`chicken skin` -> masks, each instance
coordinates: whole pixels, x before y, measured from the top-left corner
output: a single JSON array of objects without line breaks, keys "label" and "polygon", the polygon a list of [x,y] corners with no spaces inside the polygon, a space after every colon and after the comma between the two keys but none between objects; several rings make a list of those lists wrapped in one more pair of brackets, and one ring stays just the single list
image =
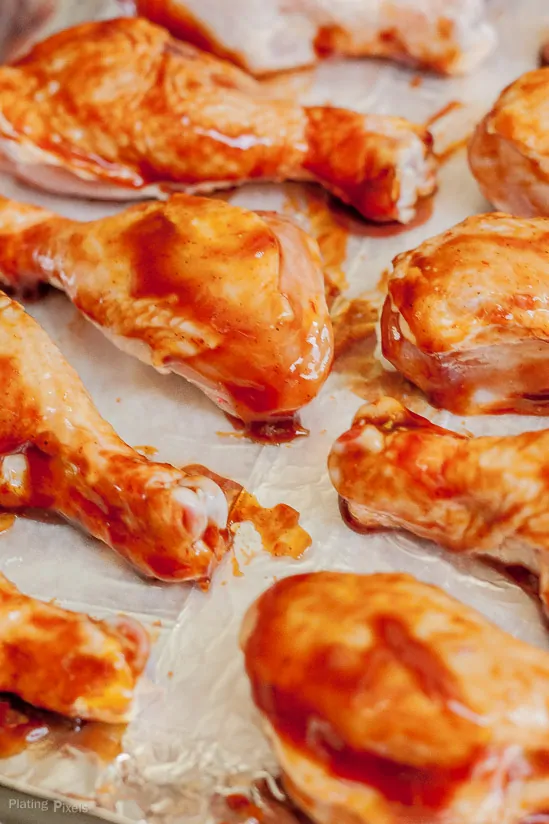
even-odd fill
[{"label": "chicken skin", "polygon": [[174,371],[198,385],[220,408],[246,422],[289,418],[315,396],[329,374],[333,345],[318,247],[310,237],[289,220],[274,213],[255,214],[217,200],[177,194],[164,203],[139,204],[116,215],[85,224],[63,218],[36,207],[0,199],[0,282],[23,291],[45,281],[65,291],[80,311],[121,348],[164,372]]},{"label": "chicken skin", "polygon": [[485,20],[485,0],[349,0],[294,0],[291,4],[278,0],[241,0],[228,4],[223,0],[135,0],[134,7],[138,13],[168,28],[173,35],[235,62],[255,74],[299,68],[314,63],[319,54],[338,53],[343,55],[384,57],[411,65],[417,65],[445,74],[455,74],[469,71],[490,51],[495,41],[493,29]]},{"label": "chicken skin", "polygon": [[149,640],[145,629],[135,620],[121,616],[111,623],[90,618],[86,615],[66,610],[24,595],[2,575],[0,575],[0,691],[14,694],[32,705],[71,717],[115,723],[127,720],[136,681],[142,672],[149,654]]},{"label": "chicken skin", "polygon": [[167,581],[207,580],[226,548],[227,502],[221,488],[208,477],[192,474],[165,464],[150,462],[125,444],[97,411],[76,374],[43,330],[17,303],[0,292],[0,373],[3,391],[0,421],[0,508],[10,510],[35,507],[53,511],[76,523],[118,552],[144,575]]},{"label": "chicken skin", "polygon": [[542,68],[523,75],[503,91],[493,108],[478,125],[469,144],[469,164],[484,196],[497,208],[523,217],[549,216],[549,134],[547,128],[547,114],[549,110],[549,68]]},{"label": "chicken skin", "polygon": [[414,216],[418,198],[430,194],[435,188],[435,164],[429,132],[402,119],[326,107],[304,108],[290,101],[272,100],[259,84],[237,68],[170,38],[167,31],[142,19],[125,18],[80,25],[51,36],[14,65],[0,68],[0,154],[5,168],[34,185],[53,191],[92,197],[120,199],[158,197],[170,190],[209,191],[250,181],[304,180],[317,182],[371,220],[408,222]]},{"label": "chicken skin", "polygon": [[524,567],[540,577],[540,598],[549,610],[549,476],[545,456],[549,448],[549,430],[522,433],[518,435],[471,437],[441,428],[407,409],[394,399],[387,397],[359,409],[351,428],[336,441],[329,456],[330,477],[341,499],[342,511],[350,523],[363,530],[406,529],[418,536],[435,541],[451,551],[486,557],[508,565]]},{"label": "chicken skin", "polygon": [[282,770],[284,786],[292,800],[318,824],[544,824],[549,814],[549,654],[515,639],[439,589],[404,574],[358,575],[319,571],[280,580],[253,604],[243,622],[241,642],[253,697]]},{"label": "chicken skin", "polygon": [[426,392],[431,402],[460,414],[507,412],[549,415],[549,219],[522,219],[499,213],[472,216],[455,227],[396,258],[381,319],[382,353],[403,375]]}]

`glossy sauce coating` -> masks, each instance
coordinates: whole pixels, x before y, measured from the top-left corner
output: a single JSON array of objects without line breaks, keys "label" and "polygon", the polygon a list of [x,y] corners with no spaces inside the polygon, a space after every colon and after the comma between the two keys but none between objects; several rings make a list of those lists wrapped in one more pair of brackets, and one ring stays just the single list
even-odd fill
[{"label": "glossy sauce coating", "polygon": [[549,480],[545,457],[549,442],[549,432],[545,430],[499,437],[473,437],[437,427],[421,416],[412,413],[394,399],[383,398],[360,409],[352,427],[335,442],[329,458],[329,468],[333,484],[346,503],[347,514],[364,528],[407,529],[416,535],[434,540],[449,550],[498,560],[507,566],[521,565],[539,576],[539,595],[546,608],[548,603],[546,580],[549,549],[546,533]]},{"label": "glossy sauce coating", "polygon": [[0,375],[4,392],[0,415],[0,508],[16,511],[34,507],[52,511],[76,523],[121,554],[143,574],[167,580],[207,579],[226,550],[227,503],[221,489],[207,477],[193,477],[169,465],[149,461],[126,445],[97,411],[77,376],[45,333],[19,304],[0,294]]},{"label": "glossy sauce coating", "polygon": [[452,229],[397,257],[388,284],[388,294],[382,314],[381,331],[383,353],[402,374],[426,392],[431,402],[461,414],[475,414],[485,412],[517,412],[531,414],[547,414],[549,381],[549,329],[547,309],[549,305],[549,221],[542,219],[527,220],[496,213],[471,217]]},{"label": "glossy sauce coating", "polygon": [[116,215],[86,224],[66,220],[43,210],[5,200],[0,205],[0,277],[15,288],[45,281],[63,289],[78,308],[120,347],[156,367],[183,375],[204,390],[222,409],[247,423],[284,423],[316,395],[328,375],[332,357],[332,332],[326,302],[317,244],[289,220],[272,213],[257,214],[217,200],[177,194],[166,202],[135,206]]},{"label": "glossy sauce coating", "polygon": [[177,39],[190,43],[200,49],[246,68],[243,57],[236,52],[225,48],[215,34],[197,19],[185,5],[177,0],[134,0],[135,10],[137,15],[148,19],[152,22],[165,28]]},{"label": "glossy sauce coating", "polygon": [[549,89],[549,68],[541,68],[523,75],[503,91],[491,110],[478,125],[469,145],[469,164],[484,196],[498,209],[523,217],[549,216],[549,175],[547,169],[547,160],[549,156],[549,139],[546,126]]},{"label": "glossy sauce coating", "polygon": [[84,24],[51,36],[15,65],[0,69],[0,150],[9,169],[40,187],[88,196],[105,197],[158,196],[163,189],[183,188],[194,193],[256,180],[315,180],[373,220],[411,220],[418,198],[431,193],[435,186],[435,165],[428,131],[398,118],[366,116],[342,109],[304,108],[291,101],[274,99],[262,86],[237,68],[171,38],[165,30],[142,19],[127,18]]},{"label": "glossy sauce coating", "polygon": [[[331,824],[344,820],[368,824],[395,824],[413,819],[430,824],[443,819],[469,824],[496,824],[504,809],[512,824],[547,799],[547,762],[549,728],[545,721],[538,725],[536,707],[548,706],[549,696],[543,676],[549,669],[547,654],[518,642],[439,590],[402,574],[359,575],[323,572],[287,578],[271,587],[250,609],[243,623],[241,638],[253,699],[266,723],[267,732],[283,768],[284,782],[291,797],[315,821]],[[519,707],[530,733],[512,718],[511,707]],[[521,769],[519,783],[512,781]]]},{"label": "glossy sauce coating", "polygon": [[[147,660],[149,645],[147,633],[138,623],[128,618],[121,618],[111,625],[22,595],[6,578],[0,576],[0,609],[4,627],[0,641],[0,691],[13,693],[29,703],[67,716],[115,722],[125,720],[137,678],[141,673]],[[25,729],[24,739],[29,735]]]}]

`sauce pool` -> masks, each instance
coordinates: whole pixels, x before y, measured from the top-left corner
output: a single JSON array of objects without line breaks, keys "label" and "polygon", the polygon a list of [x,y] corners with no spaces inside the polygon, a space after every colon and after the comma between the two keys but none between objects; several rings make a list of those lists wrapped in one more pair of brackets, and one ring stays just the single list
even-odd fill
[{"label": "sauce pool", "polygon": [[102,761],[107,763],[115,759],[122,751],[122,739],[126,728],[125,724],[108,724],[100,722],[86,722],[75,719],[70,719],[29,705],[12,695],[0,694],[0,758],[8,758],[29,749],[39,749],[43,751],[56,751],[65,746],[95,754]]}]

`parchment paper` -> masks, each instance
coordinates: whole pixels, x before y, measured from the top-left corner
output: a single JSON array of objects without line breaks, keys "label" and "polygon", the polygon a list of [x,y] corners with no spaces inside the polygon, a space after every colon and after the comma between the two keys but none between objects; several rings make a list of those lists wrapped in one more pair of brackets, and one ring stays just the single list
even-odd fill
[{"label": "parchment paper", "polygon": [[[301,523],[312,535],[313,545],[302,560],[275,559],[262,550],[252,527],[242,526],[235,553],[243,576],[234,576],[232,557],[225,558],[208,593],[186,586],[157,584],[141,580],[109,550],[69,526],[19,519],[13,528],[0,536],[0,569],[26,593],[99,616],[124,611],[151,625],[157,637],[148,670],[139,687],[134,717],[124,737],[125,753],[109,766],[69,747],[40,759],[25,753],[0,761],[0,782],[39,794],[63,794],[96,805],[97,813],[127,822],[146,821],[155,824],[202,824],[213,819],[212,795],[248,783],[274,766],[255,718],[236,640],[243,611],[276,577],[318,569],[335,569],[362,572],[404,570],[441,587],[479,610],[508,631],[532,643],[548,647],[548,638],[536,606],[520,589],[480,562],[457,560],[435,546],[398,533],[362,536],[349,531],[342,521],[326,469],[327,454],[335,438],[347,428],[362,400],[350,391],[347,378],[334,372],[318,398],[302,414],[311,436],[288,445],[263,447],[229,434],[232,428],[220,411],[198,391],[176,376],[166,377],[120,353],[84,320],[63,295],[54,293],[26,306],[53,338],[81,376],[101,412],[130,444],[156,446],[158,459],[178,465],[199,462],[242,483],[267,506],[285,501],[301,511]],[[330,103],[359,110],[398,114],[422,122],[451,100],[465,104],[435,125],[439,148],[468,133],[505,85],[536,64],[539,45],[549,33],[548,0],[492,0],[489,11],[500,34],[497,52],[470,77],[449,80],[424,75],[419,85],[415,72],[375,61],[328,62],[294,80],[305,103]],[[428,223],[391,238],[349,237],[346,270],[350,297],[373,288],[394,255],[455,224],[469,214],[489,210],[469,172],[463,149],[442,166],[434,213]],[[122,206],[49,197],[6,178],[0,178],[0,193],[85,220],[115,212]],[[459,419],[441,411],[434,416],[445,425],[481,433],[507,433],[549,427],[549,419],[505,416]],[[46,27],[48,32],[74,21],[117,13],[114,2],[64,0]],[[287,208],[287,186],[249,186],[230,196],[233,202],[252,208]]]}]

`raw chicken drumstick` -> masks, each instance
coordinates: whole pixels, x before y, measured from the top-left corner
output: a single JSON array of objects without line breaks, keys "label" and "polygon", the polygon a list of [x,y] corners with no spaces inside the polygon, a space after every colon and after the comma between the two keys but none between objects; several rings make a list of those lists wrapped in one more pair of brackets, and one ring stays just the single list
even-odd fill
[{"label": "raw chicken drumstick", "polygon": [[97,411],[76,374],[44,331],[17,303],[0,292],[0,374],[2,389],[0,414],[0,508],[12,510],[34,507],[51,510],[78,524],[121,554],[142,574],[167,581],[207,580],[226,548],[227,501],[220,487],[209,478],[191,474],[166,464],[150,462],[125,444]]},{"label": "raw chicken drumstick", "polygon": [[145,629],[135,620],[120,615],[113,623],[93,619],[83,614],[65,610],[22,594],[4,576],[0,574],[0,691],[14,694],[33,705],[71,717],[115,723],[127,720],[136,681],[143,670],[149,654],[149,640]]},{"label": "raw chicken drumstick", "polygon": [[224,410],[247,422],[289,418],[316,395],[329,373],[332,357],[332,331],[326,302],[318,248],[315,242],[292,222],[273,213],[255,214],[220,201],[178,194],[165,203],[140,204],[111,217],[84,224],[57,216],[40,208],[0,199],[0,282],[21,290],[45,281],[63,289],[82,313],[124,350],[163,371],[175,371],[195,383]]},{"label": "raw chicken drumstick", "polygon": [[524,74],[504,90],[492,109],[477,127],[469,146],[469,160],[470,166],[483,194],[496,208],[524,217],[549,216],[549,132],[547,128],[547,112],[549,104],[549,67]]},{"label": "raw chicken drumstick", "polygon": [[283,784],[291,799],[318,824],[545,824],[549,814],[549,654],[512,637],[441,590],[403,574],[363,575],[320,572],[287,578],[275,584],[256,601],[243,621],[241,641],[253,697],[282,770]]},{"label": "raw chicken drumstick", "polygon": [[453,228],[395,259],[381,321],[382,353],[400,372],[426,392],[431,402],[460,414],[507,412],[549,415],[549,219],[518,219],[502,213],[472,216]]},{"label": "raw chicken drumstick", "polygon": [[283,0],[192,0],[134,0],[133,7],[140,14],[168,28],[174,35],[235,62],[255,74],[299,68],[314,63],[319,54],[336,53],[353,56],[387,57],[408,64],[422,66],[448,75],[470,71],[491,49],[495,40],[493,29],[485,20],[485,0],[352,0],[294,0],[290,3]]},{"label": "raw chicken drumstick", "polygon": [[499,437],[470,437],[441,428],[407,409],[393,398],[383,398],[358,410],[351,429],[342,435],[332,448],[328,463],[331,479],[340,496],[343,510],[351,523],[366,530],[403,529],[437,542],[451,551],[486,557],[511,565],[521,565],[540,576],[540,598],[549,610],[549,458],[549,430]]},{"label": "raw chicken drumstick", "polygon": [[414,216],[417,199],[434,191],[435,168],[429,132],[402,119],[326,107],[304,108],[290,101],[272,100],[253,79],[231,65],[170,38],[165,30],[142,19],[125,18],[81,25],[51,36],[14,65],[0,68],[0,153],[5,167],[32,184],[53,191],[92,197],[124,199],[157,196],[168,190],[207,191],[255,180],[314,180],[372,220],[406,222]]}]

